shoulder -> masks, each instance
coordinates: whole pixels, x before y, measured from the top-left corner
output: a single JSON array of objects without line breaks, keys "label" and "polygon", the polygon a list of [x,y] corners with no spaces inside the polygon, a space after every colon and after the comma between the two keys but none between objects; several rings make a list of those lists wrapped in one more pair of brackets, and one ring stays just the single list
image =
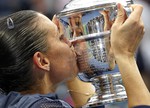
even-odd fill
[{"label": "shoulder", "polygon": [[37,101],[33,104],[32,105],[30,108],[71,108],[71,106],[67,103],[61,100],[57,99],[53,99],[46,97],[42,98],[41,99]]},{"label": "shoulder", "polygon": [[51,94],[53,93],[43,95],[39,94],[27,95],[21,95],[20,93],[16,92],[11,92],[7,95],[0,95],[0,108],[17,108],[15,107],[20,108],[71,108],[71,106],[65,102],[61,100],[58,99],[56,94]]}]

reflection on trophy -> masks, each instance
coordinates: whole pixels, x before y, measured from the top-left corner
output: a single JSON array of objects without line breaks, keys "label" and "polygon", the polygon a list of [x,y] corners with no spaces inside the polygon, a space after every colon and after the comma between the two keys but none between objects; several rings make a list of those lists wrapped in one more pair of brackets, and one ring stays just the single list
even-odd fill
[{"label": "reflection on trophy", "polygon": [[[90,65],[88,61],[89,61],[88,52],[88,48],[86,40],[82,39],[80,39],[78,40],[72,41],[72,43],[74,47],[77,54],[77,61],[80,72],[83,72],[89,74],[93,74]],[[82,23],[82,14],[74,14],[76,15],[72,15],[69,19],[69,20],[70,30],[71,28],[72,39],[76,39],[76,38],[84,35],[84,31],[83,28],[84,30]]]},{"label": "reflection on trophy", "polygon": [[130,14],[131,10],[128,6],[133,2],[130,0],[123,1],[121,0],[72,0],[72,1],[68,3],[65,7],[63,11],[60,12],[57,16],[61,21],[63,24],[65,28],[67,38],[71,41],[77,53],[77,61],[79,68],[80,71],[79,76],[82,81],[84,81],[91,82],[95,87],[96,91],[95,95],[91,97],[85,106],[86,107],[94,107],[102,105],[111,103],[116,102],[126,101],[127,99],[126,92],[123,85],[121,76],[119,72],[117,64],[115,63],[115,59],[112,52],[110,42],[110,30],[113,23],[116,17],[117,11],[117,7],[116,5],[118,1],[122,4],[123,4],[127,14],[128,15]]}]

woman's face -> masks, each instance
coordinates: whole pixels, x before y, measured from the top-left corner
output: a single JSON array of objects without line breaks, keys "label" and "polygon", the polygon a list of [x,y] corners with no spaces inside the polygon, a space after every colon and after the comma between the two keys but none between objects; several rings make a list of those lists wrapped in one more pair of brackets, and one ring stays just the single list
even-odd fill
[{"label": "woman's face", "polygon": [[76,75],[78,71],[76,60],[76,55],[73,47],[72,47],[70,42],[65,38],[63,34],[59,32],[58,27],[51,21],[47,18],[45,16],[44,21],[45,22],[47,27],[49,27],[47,39],[48,40],[49,50],[47,52],[47,56],[50,62],[50,74],[49,72],[50,80],[54,83],[58,83],[64,80],[68,80],[66,79],[71,78],[75,76],[77,76]]}]

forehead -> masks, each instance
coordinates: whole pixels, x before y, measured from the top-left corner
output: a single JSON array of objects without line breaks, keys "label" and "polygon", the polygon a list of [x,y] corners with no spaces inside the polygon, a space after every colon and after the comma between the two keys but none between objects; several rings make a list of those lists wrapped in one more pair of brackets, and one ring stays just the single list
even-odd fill
[{"label": "forehead", "polygon": [[47,17],[42,14],[39,13],[38,16],[39,14],[39,25],[41,29],[45,29],[48,30],[48,34],[50,34],[54,36],[57,34],[57,28],[56,24],[55,24]]}]

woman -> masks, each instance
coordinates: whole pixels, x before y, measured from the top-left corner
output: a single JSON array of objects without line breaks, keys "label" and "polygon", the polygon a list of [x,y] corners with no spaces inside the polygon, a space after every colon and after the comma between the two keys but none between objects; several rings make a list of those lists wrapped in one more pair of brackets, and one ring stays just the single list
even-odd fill
[{"label": "woman", "polygon": [[[0,23],[0,63],[0,88],[6,92],[7,96],[14,97],[10,98],[11,102],[4,106],[2,103],[0,106],[4,108],[11,107],[15,105],[20,108],[25,107],[29,107],[32,105],[26,104],[22,104],[20,103],[28,102],[32,103],[35,108],[37,108],[39,102],[34,102],[40,99],[40,102],[49,102],[51,100],[39,95],[37,96],[30,96],[24,97],[23,95],[28,94],[45,94],[54,92],[56,85],[61,82],[73,77],[77,75],[78,69],[76,63],[76,55],[70,42],[64,37],[62,33],[53,22],[43,15],[39,13],[32,11],[21,11],[23,12],[18,12],[3,18],[1,18]],[[69,105],[63,102],[59,101],[52,101],[52,105],[57,105],[65,106],[69,107]],[[7,98],[5,95],[1,101],[5,101],[3,99]],[[22,102],[16,103],[14,102],[23,100]],[[12,91],[20,92],[20,94],[16,93]],[[54,98],[50,94],[48,97]],[[33,97],[38,99],[32,100]]]},{"label": "woman", "polygon": [[[54,18],[53,22],[43,15],[39,13],[32,11],[21,11],[0,19],[0,87],[5,93],[0,95],[0,107],[5,108],[9,107],[13,108],[17,107],[22,108],[29,108],[27,107],[36,108],[46,108],[44,107],[53,108],[70,107],[68,104],[61,100],[59,100],[52,94],[55,90],[57,84],[63,81],[67,81],[75,77],[78,71],[78,67],[76,61],[77,56],[70,42],[64,37],[62,29],[58,20]],[[133,8],[134,10],[130,17],[126,21],[125,13],[121,5],[118,5],[118,15],[117,19],[112,28],[112,36],[111,42],[114,53],[122,75],[123,79],[129,98],[129,105],[131,107],[138,105],[150,105],[148,101],[150,99],[145,95],[149,93],[146,88],[138,72],[134,63],[133,54],[137,45],[140,40],[143,33],[143,26],[141,26],[140,18],[142,10],[141,6],[134,6]],[[131,80],[130,83],[134,84],[135,80],[135,75],[140,83],[134,85],[134,87],[138,88],[144,95],[143,101],[138,103],[136,99],[141,96],[137,93],[133,93],[134,90],[127,81]],[[135,44],[132,42],[133,45],[130,44],[132,40],[129,39],[132,34],[134,38],[139,38],[135,36],[141,36]],[[130,68],[131,67],[130,71],[126,72],[126,68]],[[129,29],[136,24],[132,31]],[[133,60],[128,60],[129,56]],[[129,73],[131,77],[126,77]],[[130,49],[129,45],[134,47]],[[139,88],[138,86],[145,88],[143,89]],[[137,97],[133,99],[130,99],[134,97],[135,96]],[[120,39],[121,43],[117,41]],[[138,34],[135,32],[140,31]],[[129,65],[134,64],[132,67]],[[137,20],[134,20],[136,16]],[[121,62],[125,60],[127,62]],[[125,63],[125,68],[123,67]],[[132,96],[131,91],[133,94]]]}]

